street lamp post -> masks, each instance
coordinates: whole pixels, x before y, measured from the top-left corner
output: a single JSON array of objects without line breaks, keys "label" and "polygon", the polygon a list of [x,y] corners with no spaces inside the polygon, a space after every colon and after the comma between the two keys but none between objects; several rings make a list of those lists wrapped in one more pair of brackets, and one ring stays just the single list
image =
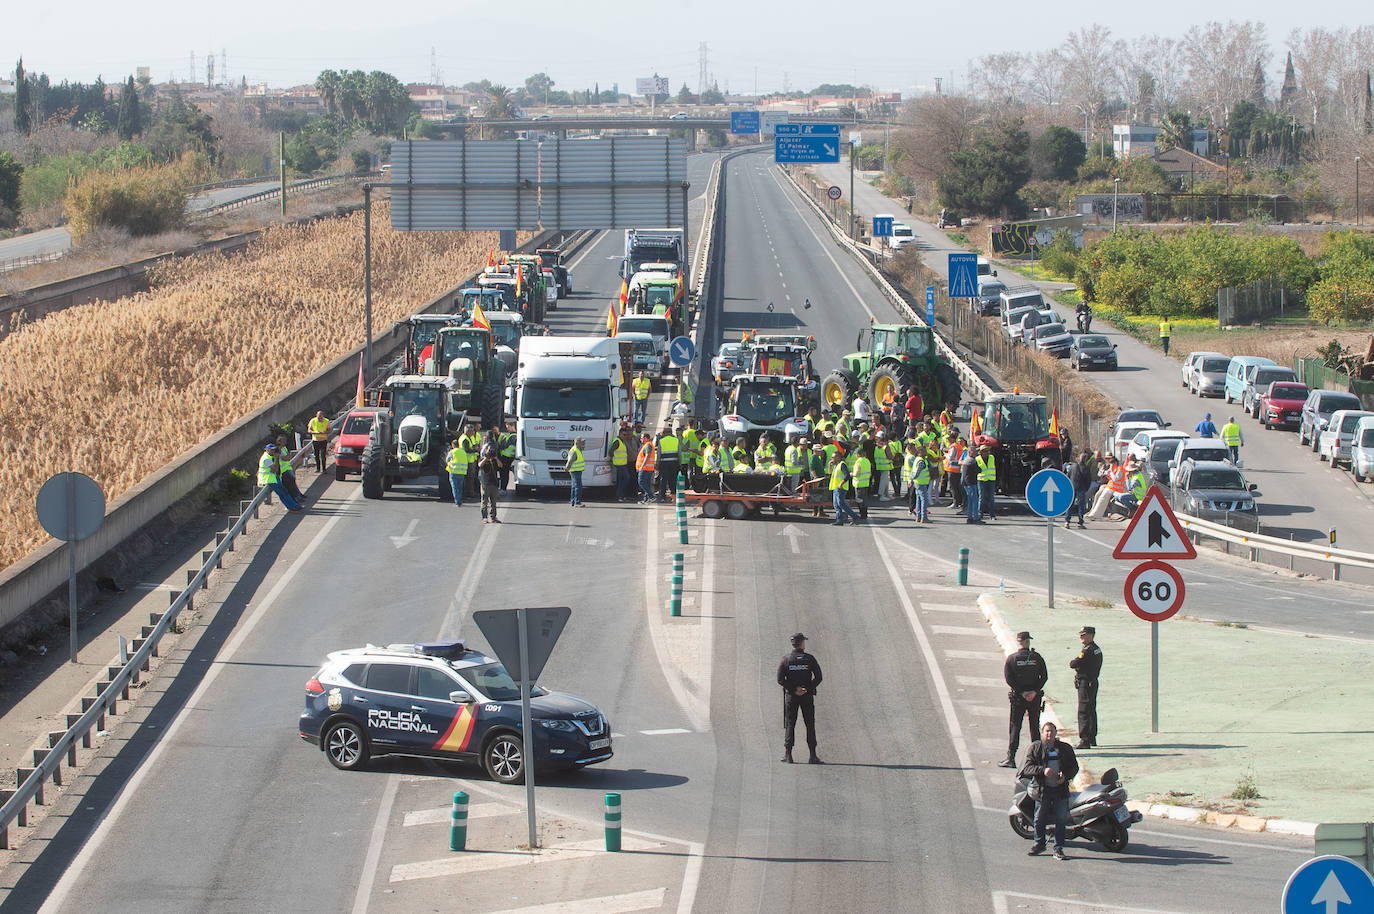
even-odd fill
[{"label": "street lamp post", "polygon": [[1113,179],[1114,183],[1113,196],[1113,223],[1112,230],[1114,234],[1117,228],[1118,198],[1120,179],[1121,178],[1117,177]]},{"label": "street lamp post", "polygon": [[1354,160],[1355,166],[1355,199],[1356,221],[1356,225],[1362,225],[1362,220],[1360,190],[1359,178],[1361,157],[1357,155]]},{"label": "street lamp post", "polygon": [[849,207],[849,235],[852,240],[855,236],[855,214],[854,191],[854,169],[855,143],[851,139],[849,146],[850,184]]}]

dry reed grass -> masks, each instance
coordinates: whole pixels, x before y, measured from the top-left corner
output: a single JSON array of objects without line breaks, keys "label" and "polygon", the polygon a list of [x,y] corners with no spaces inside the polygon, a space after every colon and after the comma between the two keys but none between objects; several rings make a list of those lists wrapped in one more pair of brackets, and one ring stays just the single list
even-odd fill
[{"label": "dry reed grass", "polygon": [[[75,307],[23,327],[0,344],[0,567],[8,566],[48,539],[37,522],[33,503],[41,483],[54,473],[75,469],[96,479],[111,502],[164,464],[268,402],[362,342],[362,214],[308,225],[274,227],[242,256],[200,255],[166,265],[155,271],[153,290],[130,298]],[[383,204],[373,220],[374,328],[382,328],[413,312],[482,266],[497,233],[393,232]]]}]

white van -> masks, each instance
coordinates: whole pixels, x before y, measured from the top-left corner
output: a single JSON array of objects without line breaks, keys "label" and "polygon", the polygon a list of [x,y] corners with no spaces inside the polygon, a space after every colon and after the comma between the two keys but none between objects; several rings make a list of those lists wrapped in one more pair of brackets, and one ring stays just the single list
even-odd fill
[{"label": "white van", "polygon": [[1357,480],[1364,480],[1374,482],[1374,417],[1363,417],[1357,424],[1353,434],[1350,462],[1352,472]]},{"label": "white van", "polygon": [[916,240],[912,227],[900,222],[894,222],[892,237],[889,239],[892,249],[899,249],[907,245],[912,243]]}]

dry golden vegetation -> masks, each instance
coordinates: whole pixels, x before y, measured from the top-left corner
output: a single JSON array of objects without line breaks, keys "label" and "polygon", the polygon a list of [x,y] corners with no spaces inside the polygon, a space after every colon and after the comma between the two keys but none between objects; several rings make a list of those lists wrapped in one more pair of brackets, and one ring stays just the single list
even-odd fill
[{"label": "dry golden vegetation", "polygon": [[[41,483],[54,473],[75,470],[95,478],[111,502],[151,473],[362,343],[362,213],[304,226],[273,227],[243,256],[200,255],[163,266],[154,273],[152,290],[134,297],[73,308],[25,326],[0,341],[0,566],[5,568],[48,539],[35,518],[34,501]],[[374,329],[382,329],[416,310],[481,267],[497,233],[393,232],[383,204],[373,218]]]}]

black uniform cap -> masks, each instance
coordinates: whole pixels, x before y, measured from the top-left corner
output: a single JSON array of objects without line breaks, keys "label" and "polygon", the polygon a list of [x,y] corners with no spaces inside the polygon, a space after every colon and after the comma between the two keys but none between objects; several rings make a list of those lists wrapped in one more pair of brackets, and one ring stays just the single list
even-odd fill
[{"label": "black uniform cap", "polygon": [[1018,633],[1016,637],[1018,641],[1027,641],[1032,640],[1031,634],[1027,631],[1023,631]]},{"label": "black uniform cap", "polygon": [[794,646],[807,640],[806,636],[802,632],[797,632],[791,638],[791,642]]}]

